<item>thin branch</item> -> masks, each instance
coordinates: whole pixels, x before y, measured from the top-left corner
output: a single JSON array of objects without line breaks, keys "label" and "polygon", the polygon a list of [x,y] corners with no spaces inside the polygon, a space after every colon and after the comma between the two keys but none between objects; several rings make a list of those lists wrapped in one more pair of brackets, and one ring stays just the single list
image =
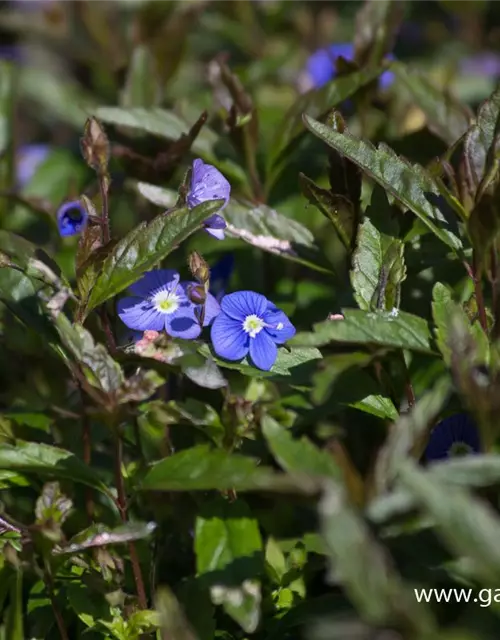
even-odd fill
[{"label": "thin branch", "polygon": [[57,604],[55,597],[53,584],[52,577],[49,572],[49,568],[46,566],[45,575],[45,583],[48,593],[52,608],[59,632],[61,640],[69,640],[69,636],[66,628],[65,623],[60,610]]},{"label": "thin branch", "polygon": [[[115,482],[117,490],[117,506],[123,523],[127,523],[127,502],[123,477],[122,473],[123,455],[123,444],[119,433],[117,433],[115,439]],[[134,542],[130,542],[128,546],[137,593],[140,609],[147,609],[147,599],[140,565],[136,547]]]}]

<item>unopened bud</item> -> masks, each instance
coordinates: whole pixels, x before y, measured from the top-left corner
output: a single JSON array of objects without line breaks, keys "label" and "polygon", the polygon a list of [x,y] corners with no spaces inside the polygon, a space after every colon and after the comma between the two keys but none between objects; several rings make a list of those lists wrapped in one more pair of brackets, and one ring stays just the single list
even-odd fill
[{"label": "unopened bud", "polygon": [[84,129],[84,134],[81,140],[81,148],[82,154],[85,160],[90,167],[99,174],[104,175],[107,173],[107,166],[109,161],[110,151],[110,147],[108,139],[104,129],[100,122],[96,118],[92,117],[86,121]]},{"label": "unopened bud", "polygon": [[204,305],[206,298],[206,293],[205,289],[203,285],[190,285],[187,290],[187,294],[190,301],[194,304],[199,305]]},{"label": "unopened bud", "polygon": [[189,262],[189,268],[192,274],[200,283],[204,284],[208,282],[210,275],[210,271],[208,265],[201,255],[195,251],[190,254],[188,264]]}]

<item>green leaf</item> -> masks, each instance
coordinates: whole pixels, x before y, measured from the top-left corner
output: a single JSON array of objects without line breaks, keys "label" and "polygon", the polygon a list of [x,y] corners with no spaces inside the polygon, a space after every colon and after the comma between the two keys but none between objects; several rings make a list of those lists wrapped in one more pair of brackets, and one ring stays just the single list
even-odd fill
[{"label": "green leaf", "polygon": [[331,577],[336,583],[340,582],[358,611],[371,624],[384,626],[389,623],[403,625],[417,636],[421,633],[423,637],[433,629],[433,622],[429,610],[421,603],[416,602],[413,591],[405,586],[398,574],[392,569],[390,561],[385,552],[372,536],[367,525],[348,502],[342,486],[330,480],[325,486],[325,492],[319,506],[320,528],[331,562]]},{"label": "green leaf", "polygon": [[[109,354],[105,346],[95,342],[91,333],[79,324],[72,324],[64,314],[60,313],[55,320],[55,325],[63,343],[78,363],[82,365],[87,379],[90,384],[108,394],[116,394],[125,384],[124,376],[120,366]],[[126,388],[122,390],[125,396],[131,390]]]},{"label": "green leaf", "polygon": [[99,620],[111,620],[112,618],[109,604],[106,600],[105,595],[96,590],[91,590],[87,584],[75,580],[70,582],[65,589],[65,593],[68,599],[69,606],[86,626],[92,628],[96,626]]},{"label": "green leaf", "polygon": [[159,618],[159,625],[163,633],[163,638],[167,638],[173,640],[198,640],[198,636],[192,628],[177,599],[173,593],[167,587],[163,586],[158,589],[155,598],[155,609],[157,610]]},{"label": "green leaf", "polygon": [[142,44],[138,44],[132,53],[125,83],[121,96],[121,103],[124,108],[142,107],[147,108],[154,107],[161,100],[161,94],[159,76],[155,59],[149,48]]},{"label": "green leaf", "polygon": [[[314,237],[308,229],[296,221],[285,216],[263,204],[257,206],[247,203],[231,200],[224,210],[223,215],[228,225],[226,231],[227,235],[241,240],[259,249],[320,271],[332,271],[325,264],[318,248],[314,243]],[[146,183],[140,182],[137,187],[142,196],[151,202],[159,206],[167,208],[172,206],[177,196],[174,191]]]},{"label": "green leaf", "polygon": [[339,76],[319,89],[313,89],[300,96],[288,110],[277,130],[270,148],[272,151],[269,156],[268,169],[280,159],[285,157],[284,153],[297,138],[304,133],[304,127],[301,116],[305,113],[312,117],[318,118],[334,107],[338,106],[359,90],[377,78],[381,72],[381,67],[367,70],[356,71],[345,76]]},{"label": "green leaf", "polygon": [[438,531],[449,548],[458,555],[471,560],[470,568],[478,578],[491,585],[498,584],[500,573],[500,549],[498,545],[500,534],[500,518],[486,502],[474,497],[465,489],[438,482],[427,473],[419,470],[408,461],[400,467],[399,480],[403,486],[411,492],[426,513],[432,517]]},{"label": "green leaf", "polygon": [[477,202],[487,186],[483,182],[493,168],[495,175],[498,175],[498,166],[497,151],[500,120],[500,89],[497,89],[481,106],[478,112],[476,123],[468,130],[464,143],[463,165],[464,175],[469,192],[473,202]]},{"label": "green leaf", "polygon": [[142,223],[118,242],[112,249],[102,264],[101,271],[91,292],[86,311],[87,313],[97,306],[124,290],[133,283],[145,272],[162,260],[182,242],[200,227],[205,219],[219,210],[223,203],[220,199],[201,204],[190,211],[186,207],[169,214],[161,214],[148,223]]},{"label": "green leaf", "polygon": [[303,332],[297,334],[290,342],[291,347],[300,346],[323,346],[333,342],[373,345],[412,350],[428,353],[433,353],[431,346],[431,337],[428,325],[424,319],[405,312],[367,312],[355,309],[342,310],[345,319],[330,320],[314,325],[314,331],[310,333]]},{"label": "green leaf", "polygon": [[425,114],[429,129],[450,145],[457,141],[467,130],[473,116],[468,108],[457,101],[446,91],[438,88],[419,71],[411,69],[401,63],[392,63],[391,68],[399,82],[399,88],[403,87],[413,104],[417,105]]},{"label": "green leaf", "polygon": [[0,442],[0,470],[12,470],[24,473],[69,480],[81,483],[96,489],[110,496],[108,487],[101,481],[91,469],[70,452],[59,448],[39,443],[17,441],[15,445]]},{"label": "green leaf", "polygon": [[[429,465],[427,473],[430,479],[434,482],[446,484],[453,486],[475,488],[487,487],[500,484],[500,456],[491,454],[484,454],[446,459]],[[391,519],[408,513],[416,508],[417,504],[416,496],[407,489],[403,489],[399,488],[389,494],[382,495],[371,502],[367,510],[367,515],[374,523],[382,523]]]},{"label": "green leaf", "polygon": [[257,520],[251,517],[250,511],[243,500],[231,502],[220,497],[204,504],[196,520],[195,531],[195,547],[197,572],[211,586],[211,594],[214,604],[222,604],[227,613],[233,617],[247,633],[253,633],[258,626],[260,615],[260,583],[257,579],[263,567],[262,541]]},{"label": "green leaf", "polygon": [[195,631],[199,640],[214,640],[214,635],[216,631],[215,608],[211,601],[209,592],[202,583],[203,579],[192,577],[183,580],[180,586],[176,591],[181,605],[190,624]]},{"label": "green leaf", "polygon": [[291,472],[297,472],[313,476],[340,477],[340,471],[331,455],[325,450],[318,449],[307,437],[303,436],[300,440],[294,439],[290,432],[269,416],[265,415],[262,422],[262,431],[273,455],[284,470]]},{"label": "green leaf", "polygon": [[422,396],[409,413],[402,415],[396,423],[392,425],[385,442],[378,454],[375,469],[375,480],[380,493],[388,489],[395,477],[400,463],[410,457],[419,460],[425,448],[430,428],[445,404],[451,393],[452,385],[451,379],[447,376],[438,380],[432,389]]},{"label": "green leaf", "polygon": [[339,238],[346,249],[346,250],[351,251],[355,235],[357,223],[355,207],[345,196],[335,194],[331,191],[320,187],[305,175],[301,173],[299,179],[303,193],[308,200],[312,204],[332,223]]},{"label": "green leaf", "polygon": [[360,308],[366,311],[377,309],[389,311],[399,307],[400,291],[401,282],[406,278],[406,268],[404,260],[404,244],[397,236],[397,230],[378,228],[369,217],[365,217],[364,221],[358,228],[357,246],[352,258],[351,283],[354,290],[354,296]]},{"label": "green leaf", "polygon": [[5,637],[11,640],[24,640],[23,609],[23,574],[21,570],[17,569],[11,579],[10,594],[10,600],[8,609],[5,618]]},{"label": "green leaf", "polygon": [[[127,109],[116,107],[99,107],[94,114],[100,120],[114,125],[126,127],[167,139],[176,140],[189,132],[191,125],[172,111],[159,108],[146,109],[139,107]],[[194,141],[192,147],[192,152],[200,157],[205,161],[215,165],[229,178],[244,184],[248,181],[242,169],[229,160],[218,160],[216,153],[216,148],[219,143],[219,136],[205,125]]]},{"label": "green leaf", "polygon": [[292,378],[294,382],[305,380],[317,363],[315,361],[321,359],[321,353],[318,349],[312,348],[303,348],[299,347],[295,348],[281,347],[278,351],[278,356],[276,361],[270,371],[263,371],[253,367],[247,358],[244,359],[240,362],[225,361],[215,356],[208,345],[204,344],[199,348],[199,352],[206,357],[212,357],[218,366],[239,371],[243,374],[251,377],[280,379],[283,378]]},{"label": "green leaf", "polygon": [[445,208],[440,189],[432,177],[420,165],[413,165],[397,156],[394,151],[382,142],[377,149],[369,142],[356,138],[348,132],[341,133],[305,115],[303,120],[310,131],[341,154],[345,156],[359,167],[406,207],[415,213],[432,232],[443,242],[456,251],[462,249],[462,243],[458,236],[450,229],[450,223],[441,209]]},{"label": "green leaf", "polygon": [[280,491],[315,491],[317,487],[313,483],[299,482],[290,477],[275,473],[272,469],[265,467],[259,467],[257,461],[249,457],[228,453],[221,450],[215,450],[206,445],[200,445],[179,452],[152,465],[142,481],[141,490],[187,491],[196,490],[208,490],[212,489],[225,490],[233,488],[240,491],[261,489]]},{"label": "green leaf", "polygon": [[154,522],[145,523],[141,522],[133,522],[111,529],[100,523],[91,525],[91,526],[75,535],[67,544],[59,547],[52,552],[56,555],[78,553],[90,548],[101,547],[111,544],[121,544],[136,540],[147,538],[152,534],[156,527]]}]

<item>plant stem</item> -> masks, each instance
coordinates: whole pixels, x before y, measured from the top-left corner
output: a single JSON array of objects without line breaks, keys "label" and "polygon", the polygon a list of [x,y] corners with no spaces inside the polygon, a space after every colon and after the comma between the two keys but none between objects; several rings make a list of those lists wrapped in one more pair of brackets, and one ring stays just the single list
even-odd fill
[{"label": "plant stem", "polygon": [[474,285],[476,301],[480,323],[486,334],[488,331],[488,325],[481,281],[481,274],[478,263],[476,253],[474,250],[473,257],[473,261],[472,274]]},{"label": "plant stem", "polygon": [[[122,473],[123,451],[123,446],[120,434],[116,432],[115,443],[115,482],[117,490],[117,506],[123,523],[127,523],[127,503],[124,482]],[[147,609],[147,599],[141,569],[137,552],[134,542],[130,542],[128,546],[137,593],[140,609]]]},{"label": "plant stem", "polygon": [[117,352],[117,348],[116,343],[111,326],[110,320],[106,309],[104,305],[100,309],[100,315],[102,327],[105,334],[108,349],[112,355]]},{"label": "plant stem", "polygon": [[59,632],[61,640],[69,640],[68,632],[67,632],[63,617],[56,602],[54,591],[52,578],[49,572],[49,568],[46,568],[45,575],[45,583],[48,593],[52,608]]},{"label": "plant stem", "polygon": [[414,406],[416,402],[416,399],[409,372],[406,363],[403,350],[401,352],[401,360],[403,365],[405,376],[405,391],[408,404],[408,409],[411,410]]},{"label": "plant stem", "polygon": [[104,245],[110,242],[109,210],[108,189],[109,191],[109,177],[105,174],[101,174],[99,177],[99,181],[102,207],[101,212],[101,217],[102,239]]}]

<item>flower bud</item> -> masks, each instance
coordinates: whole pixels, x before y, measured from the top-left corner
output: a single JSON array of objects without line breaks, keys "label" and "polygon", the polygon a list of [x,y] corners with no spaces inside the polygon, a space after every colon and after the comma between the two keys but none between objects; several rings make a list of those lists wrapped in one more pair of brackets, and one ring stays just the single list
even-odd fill
[{"label": "flower bud", "polygon": [[190,285],[187,290],[187,295],[190,301],[194,304],[199,305],[204,305],[206,298],[206,293],[205,288],[201,285]]},{"label": "flower bud", "polygon": [[86,122],[84,129],[84,134],[81,140],[81,148],[82,154],[85,160],[90,167],[99,174],[103,175],[107,173],[107,166],[109,161],[110,151],[110,147],[108,139],[104,129],[100,122],[95,118],[91,116]]},{"label": "flower bud", "polygon": [[210,271],[208,266],[206,262],[199,253],[195,251],[190,254],[188,262],[190,270],[192,274],[200,283],[204,284],[208,282],[210,277]]}]

